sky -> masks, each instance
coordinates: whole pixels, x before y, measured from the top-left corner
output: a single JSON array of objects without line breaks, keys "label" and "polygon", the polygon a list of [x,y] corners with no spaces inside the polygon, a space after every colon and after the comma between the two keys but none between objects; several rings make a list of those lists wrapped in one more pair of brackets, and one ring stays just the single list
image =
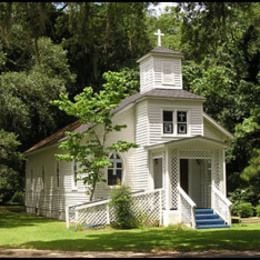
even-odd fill
[{"label": "sky", "polygon": [[152,4],[150,6],[148,9],[150,10],[154,10],[155,15],[158,16],[162,13],[165,12],[165,8],[169,6],[169,7],[174,6],[178,5],[177,4],[176,2],[159,2],[156,6]]}]

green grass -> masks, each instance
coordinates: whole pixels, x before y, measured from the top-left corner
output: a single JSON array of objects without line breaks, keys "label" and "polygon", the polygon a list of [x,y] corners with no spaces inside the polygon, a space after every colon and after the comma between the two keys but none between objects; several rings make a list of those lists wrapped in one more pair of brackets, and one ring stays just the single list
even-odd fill
[{"label": "green grass", "polygon": [[114,230],[110,228],[95,230],[87,230],[81,231],[67,230],[64,222],[28,215],[16,208],[12,211],[0,207],[0,248],[23,248],[46,249],[81,251],[124,251],[128,250],[137,251],[146,251],[169,250],[190,251],[207,250],[211,249],[254,250],[259,251],[260,247],[260,224],[237,224],[228,229],[193,230],[186,228],[175,227],[159,228],[148,228],[128,230]]}]

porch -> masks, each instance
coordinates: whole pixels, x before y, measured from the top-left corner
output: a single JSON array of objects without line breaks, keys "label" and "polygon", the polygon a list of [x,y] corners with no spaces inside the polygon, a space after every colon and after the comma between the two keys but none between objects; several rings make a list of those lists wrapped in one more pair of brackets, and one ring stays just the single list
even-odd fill
[{"label": "porch", "polygon": [[[226,144],[204,137],[199,136],[197,137],[187,138],[168,142],[147,147],[149,151],[150,171],[151,175],[150,188],[165,190],[165,202],[163,210],[163,225],[183,223],[194,228],[202,226],[201,223],[205,223],[205,227],[215,223],[214,227],[223,227],[231,224],[231,220],[230,209],[231,203],[226,197],[225,147],[226,149]],[[198,209],[205,211],[204,218],[202,222]],[[211,220],[207,219],[206,211]]]}]

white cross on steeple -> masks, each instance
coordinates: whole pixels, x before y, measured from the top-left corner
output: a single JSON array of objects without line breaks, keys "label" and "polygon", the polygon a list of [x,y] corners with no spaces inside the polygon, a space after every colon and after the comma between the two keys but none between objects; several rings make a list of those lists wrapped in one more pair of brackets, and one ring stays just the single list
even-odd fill
[{"label": "white cross on steeple", "polygon": [[153,34],[157,36],[158,36],[158,41],[157,41],[158,43],[158,47],[161,47],[161,36],[164,36],[163,32],[162,34],[160,29],[159,28],[156,33]]}]

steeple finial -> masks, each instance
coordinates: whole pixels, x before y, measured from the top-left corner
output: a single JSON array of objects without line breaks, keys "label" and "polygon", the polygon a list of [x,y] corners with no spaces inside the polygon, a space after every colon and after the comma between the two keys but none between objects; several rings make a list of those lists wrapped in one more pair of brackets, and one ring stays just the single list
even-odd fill
[{"label": "steeple finial", "polygon": [[164,33],[161,33],[161,31],[159,28],[156,33],[153,34],[156,35],[158,37],[157,41],[158,47],[161,47],[161,37],[164,36]]}]

